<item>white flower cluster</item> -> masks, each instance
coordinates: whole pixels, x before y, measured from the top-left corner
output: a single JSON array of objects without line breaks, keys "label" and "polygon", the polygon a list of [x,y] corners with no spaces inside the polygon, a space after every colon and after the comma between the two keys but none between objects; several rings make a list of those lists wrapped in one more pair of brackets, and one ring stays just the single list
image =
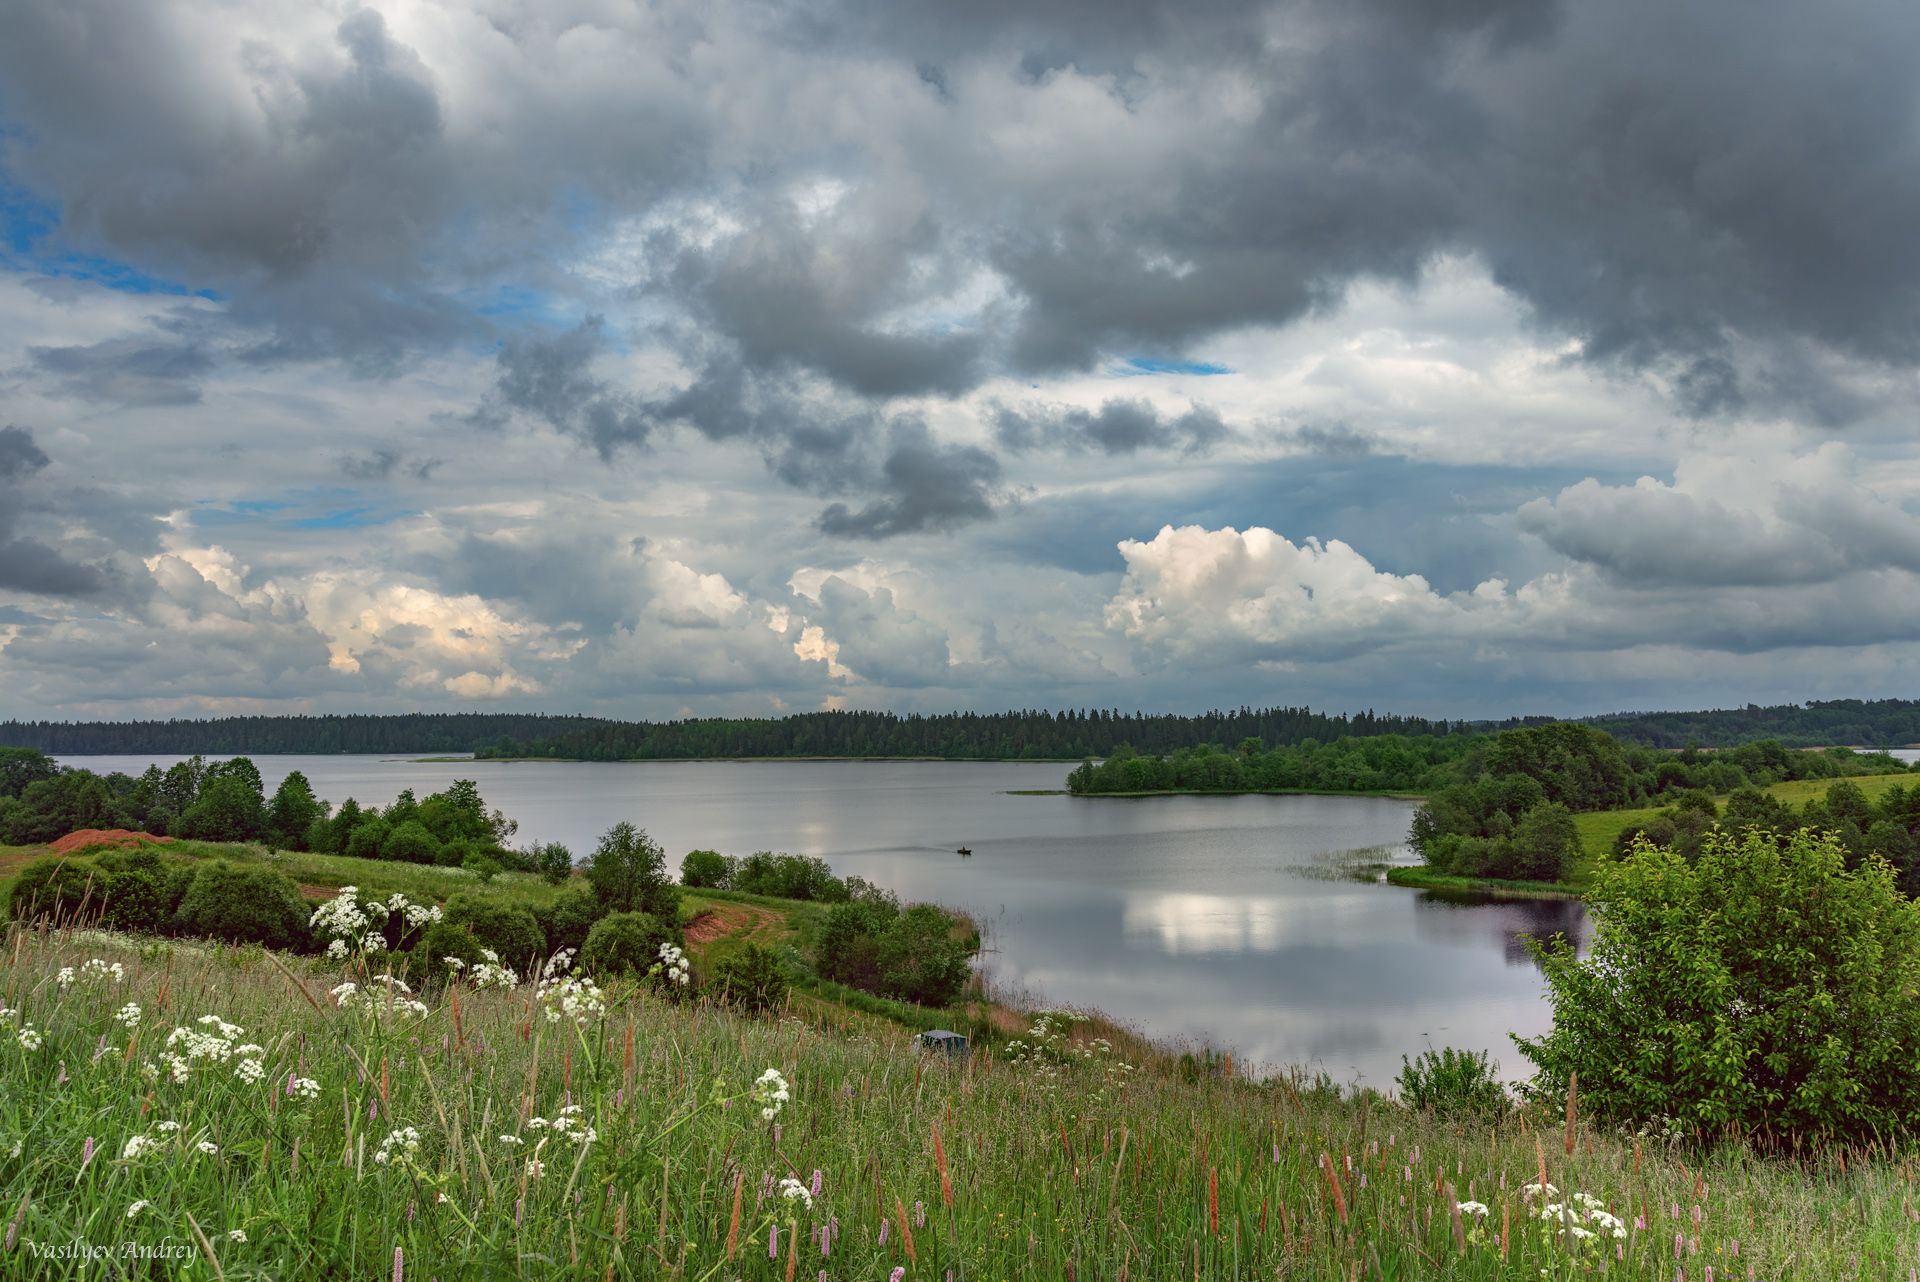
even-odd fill
[{"label": "white flower cluster", "polygon": [[769,1067],[754,1083],[751,1092],[752,1101],[760,1107],[762,1119],[769,1122],[774,1121],[790,1098],[790,1085],[777,1069]]},{"label": "white flower cluster", "polygon": [[670,943],[662,943],[659,952],[663,978],[669,982],[684,987],[690,984],[689,962],[686,957],[684,950]]},{"label": "white flower cluster", "polygon": [[288,1096],[300,1098],[310,1101],[317,1099],[320,1092],[320,1084],[314,1079],[294,1076],[289,1079],[287,1090]]},{"label": "white flower cluster", "polygon": [[[589,1144],[598,1140],[597,1131],[586,1122],[583,1106],[571,1104],[563,1107],[552,1119],[537,1117],[530,1118],[526,1125],[529,1130],[550,1132],[553,1136],[579,1144]],[[522,1142],[518,1136],[502,1136],[503,1140],[518,1143]]]},{"label": "white flower cluster", "polygon": [[498,952],[492,949],[482,948],[483,961],[474,964],[469,971],[465,962],[456,957],[444,958],[446,965],[458,973],[464,972],[476,990],[485,990],[494,988],[510,989],[518,986],[520,980],[516,971],[500,962]]},{"label": "white flower cluster", "polygon": [[1524,1187],[1524,1197],[1530,1203],[1538,1196],[1542,1203],[1533,1213],[1536,1218],[1552,1226],[1556,1232],[1563,1228],[1577,1241],[1584,1243],[1597,1237],[1626,1238],[1625,1221],[1606,1210],[1605,1201],[1583,1192],[1575,1192],[1561,1201],[1559,1190],[1551,1184],[1530,1183]]},{"label": "white flower cluster", "polygon": [[114,1017],[115,1021],[130,1029],[137,1027],[143,1016],[142,1008],[138,1003],[128,1002],[117,1011]]},{"label": "white flower cluster", "polygon": [[16,1040],[22,1050],[30,1052],[39,1050],[44,1045],[44,1040],[40,1032],[30,1025],[24,1025],[16,1032]]},{"label": "white flower cluster", "polygon": [[[174,1083],[185,1083],[197,1062],[224,1064],[238,1056],[242,1060],[236,1071],[243,1081],[252,1082],[264,1077],[263,1047],[251,1043],[241,1044],[238,1040],[246,1030],[215,1015],[204,1015],[196,1021],[200,1029],[177,1025],[168,1036],[164,1049],[157,1059],[166,1066]],[[157,1067],[150,1062],[148,1076],[157,1077]]]},{"label": "white flower cluster", "polygon": [[376,1165],[386,1166],[396,1158],[411,1159],[417,1154],[421,1145],[421,1137],[417,1129],[412,1127],[402,1127],[390,1132],[383,1140],[373,1158]]},{"label": "white flower cluster", "polygon": [[335,898],[315,909],[310,918],[310,925],[323,936],[333,936],[326,951],[331,959],[343,960],[356,950],[370,954],[381,952],[387,947],[383,930],[390,915],[398,912],[409,928],[418,928],[441,920],[443,915],[441,907],[414,903],[404,893],[396,892],[383,902],[371,899],[361,902],[357,885],[340,888]]},{"label": "white flower cluster", "polygon": [[84,962],[77,972],[74,967],[63,967],[56,976],[56,982],[62,988],[68,988],[78,980],[97,982],[109,980],[117,984],[125,980],[125,967],[119,962],[108,962],[97,957]]},{"label": "white flower cluster", "polygon": [[363,993],[355,982],[347,981],[335,986],[330,992],[340,1009],[363,1009],[378,1017],[396,1015],[423,1017],[429,1013],[429,1007],[413,997],[413,991],[405,982],[390,974],[375,975],[371,982],[382,986],[378,991],[371,987]]},{"label": "white flower cluster", "polygon": [[813,1196],[807,1186],[793,1176],[786,1176],[779,1182],[778,1195],[788,1203],[800,1202],[804,1210],[811,1210],[813,1205]]},{"label": "white flower cluster", "polygon": [[574,953],[572,949],[563,949],[552,956],[545,966],[535,994],[543,1002],[545,1015],[549,1022],[557,1023],[563,1018],[570,1018],[580,1027],[605,1011],[604,995],[591,978],[584,976],[573,976],[566,973]]}]

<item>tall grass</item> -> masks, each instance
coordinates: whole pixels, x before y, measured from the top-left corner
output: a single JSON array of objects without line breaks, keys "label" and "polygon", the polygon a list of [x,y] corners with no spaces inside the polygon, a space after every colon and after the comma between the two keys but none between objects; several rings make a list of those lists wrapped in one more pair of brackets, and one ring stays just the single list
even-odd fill
[{"label": "tall grass", "polygon": [[[1558,1115],[1466,1127],[1295,1080],[1187,1079],[1154,1061],[1127,1072],[1089,1046],[1033,1062],[915,1055],[900,1037],[843,1035],[794,1018],[759,1022],[633,989],[609,992],[605,1014],[551,1023],[531,990],[436,992],[424,1016],[336,1008],[328,991],[348,975],[262,953],[14,928],[1,959],[0,1130],[0,1274],[41,1279],[99,1277],[100,1263],[44,1254],[74,1244],[191,1244],[194,1260],[135,1263],[126,1272],[168,1277],[858,1279],[1022,1279],[1706,1277],[1903,1278],[1920,1259],[1911,1166],[1903,1152],[1832,1154],[1797,1166],[1759,1160],[1734,1147],[1698,1154],[1563,1124]],[[1597,1197],[1633,1227],[1585,1247],[1563,1224],[1542,1225],[1522,1187],[1545,1173],[1555,1186]],[[194,1059],[182,1080],[145,1069],[205,1015],[239,1025],[229,1056]],[[769,1068],[791,1085],[772,1121],[751,1091]],[[123,964],[124,978],[78,974],[93,957]],[[135,1027],[115,1017],[131,1002],[141,1007]]]}]

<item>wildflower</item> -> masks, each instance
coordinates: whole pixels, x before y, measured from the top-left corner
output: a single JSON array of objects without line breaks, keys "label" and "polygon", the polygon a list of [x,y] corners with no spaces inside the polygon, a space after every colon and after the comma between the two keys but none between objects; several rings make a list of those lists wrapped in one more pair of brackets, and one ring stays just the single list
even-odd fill
[{"label": "wildflower", "polygon": [[31,1052],[40,1049],[43,1044],[42,1034],[28,1024],[19,1029],[16,1035],[18,1044],[23,1050]]},{"label": "wildflower", "polygon": [[133,1002],[128,1002],[118,1011],[114,1017],[117,1022],[130,1029],[135,1027],[140,1023],[143,1013],[141,1006]]},{"label": "wildflower", "polygon": [[316,1099],[320,1091],[319,1083],[315,1079],[293,1076],[288,1081],[288,1095],[303,1098],[310,1101]]},{"label": "wildflower", "polygon": [[63,989],[69,987],[75,982],[76,976],[74,968],[70,967],[63,967],[56,976],[56,983]]},{"label": "wildflower", "polygon": [[800,1202],[803,1209],[811,1210],[813,1203],[813,1193],[797,1179],[789,1175],[780,1181],[778,1188],[779,1195],[786,1203]]},{"label": "wildflower", "polygon": [[248,1239],[244,1230],[240,1229],[234,1229],[229,1231],[226,1235],[229,1240],[233,1242],[242,1244],[246,1243]]},{"label": "wildflower", "polygon": [[180,1129],[180,1123],[170,1120],[166,1120],[158,1123],[156,1129],[163,1134],[172,1134],[176,1132]]},{"label": "wildflower", "polygon": [[896,1266],[890,1273],[889,1282],[902,1282],[906,1271],[904,1266]]},{"label": "wildflower", "polygon": [[759,1105],[763,1120],[771,1122],[777,1117],[784,1105],[790,1098],[789,1084],[777,1069],[769,1067],[756,1081],[751,1091],[751,1096],[755,1104]]},{"label": "wildflower", "polygon": [[520,1145],[524,1143],[523,1139],[520,1136],[512,1134],[502,1134],[498,1137],[500,1142],[511,1145]]},{"label": "wildflower", "polygon": [[125,1214],[125,1218],[130,1220],[136,1217],[143,1211],[152,1205],[150,1201],[142,1199],[136,1201],[129,1206]]},{"label": "wildflower", "polygon": [[266,1072],[263,1062],[259,1059],[244,1059],[235,1067],[235,1076],[245,1083],[254,1084],[264,1079]]},{"label": "wildflower", "polygon": [[384,1138],[374,1157],[375,1164],[383,1166],[389,1164],[396,1156],[405,1159],[413,1157],[419,1150],[421,1143],[420,1133],[414,1127],[403,1127],[392,1131]]},{"label": "wildflower", "polygon": [[526,1171],[529,1178],[538,1179],[544,1175],[545,1165],[541,1160],[530,1158],[527,1163]]},{"label": "wildflower", "polygon": [[348,955],[349,949],[345,939],[335,939],[328,946],[326,951],[329,958],[333,960],[344,960]]},{"label": "wildflower", "polygon": [[156,1146],[156,1141],[143,1134],[136,1134],[126,1141],[122,1154],[122,1161],[136,1161],[150,1149]]},{"label": "wildflower", "polygon": [[212,1156],[218,1153],[218,1146],[212,1142],[207,1140],[201,1140],[196,1145],[197,1150],[204,1155]]},{"label": "wildflower", "polygon": [[1489,1208],[1486,1204],[1471,1200],[1456,1203],[1456,1208],[1460,1213],[1484,1217],[1489,1214]]}]

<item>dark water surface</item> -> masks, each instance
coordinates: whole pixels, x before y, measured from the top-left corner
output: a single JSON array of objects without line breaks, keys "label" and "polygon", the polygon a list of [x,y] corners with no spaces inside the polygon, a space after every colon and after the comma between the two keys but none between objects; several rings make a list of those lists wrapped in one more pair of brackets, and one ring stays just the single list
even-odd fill
[{"label": "dark water surface", "polygon": [[[1410,803],[1369,797],[1191,797],[1135,799],[1008,795],[1013,790],[1061,787],[1067,764],[874,762],[430,763],[369,756],[257,756],[269,792],[293,768],[305,772],[320,797],[385,805],[405,786],[423,795],[460,778],[475,778],[486,800],[520,822],[519,840],[561,840],[583,858],[608,825],[626,818],[644,827],[667,848],[671,867],[697,846],[739,855],[763,848],[823,856],[839,874],[858,874],[903,895],[972,910],[987,933],[986,969],[997,989],[1056,1004],[1097,1007],[1158,1037],[1203,1040],[1231,1049],[1245,1063],[1319,1067],[1341,1079],[1389,1085],[1403,1055],[1443,1044],[1491,1051],[1511,1077],[1527,1067],[1505,1035],[1543,1031],[1549,1019],[1540,977],[1519,941],[1520,934],[1585,933],[1581,906],[1566,902],[1464,903],[1342,876],[1350,852],[1405,863]],[[132,773],[179,758],[81,757],[71,764]]]}]

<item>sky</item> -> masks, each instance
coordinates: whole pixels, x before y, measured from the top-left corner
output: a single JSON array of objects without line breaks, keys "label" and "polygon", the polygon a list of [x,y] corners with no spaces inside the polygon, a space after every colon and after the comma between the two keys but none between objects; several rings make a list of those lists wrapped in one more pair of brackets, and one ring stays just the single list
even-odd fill
[{"label": "sky", "polygon": [[965,5],[895,0],[388,0],[10,0],[0,41],[0,717],[113,718],[288,712],[514,709],[636,717],[1093,706],[1172,711],[1251,703],[1473,718],[1910,695],[1920,686],[1920,8],[1909,3],[1621,0],[981,0]]}]

